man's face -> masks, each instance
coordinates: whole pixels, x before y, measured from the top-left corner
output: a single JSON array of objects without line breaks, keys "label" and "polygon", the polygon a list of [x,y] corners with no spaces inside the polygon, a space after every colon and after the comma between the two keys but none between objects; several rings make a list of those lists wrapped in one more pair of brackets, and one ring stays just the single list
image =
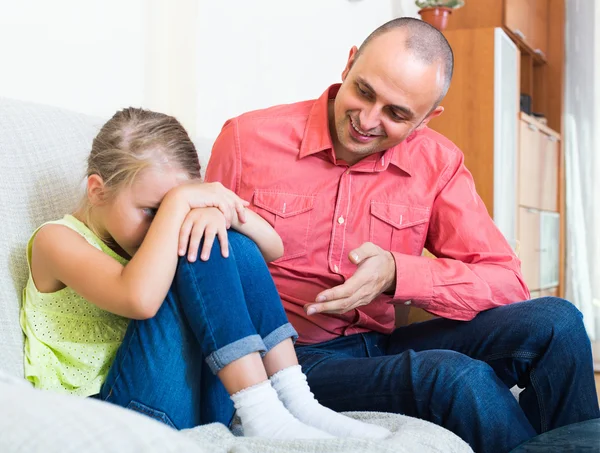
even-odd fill
[{"label": "man's face", "polygon": [[424,63],[415,58],[409,50],[404,49],[403,30],[388,32],[372,40],[356,60],[356,46],[351,51],[347,65],[342,75],[343,83],[335,99],[333,110],[330,114],[330,129],[337,157],[353,164],[371,154],[383,151],[395,146],[408,137],[414,130],[424,127],[430,119],[440,114],[444,110],[441,106],[431,111],[439,97],[443,83],[443,76],[441,65]]}]

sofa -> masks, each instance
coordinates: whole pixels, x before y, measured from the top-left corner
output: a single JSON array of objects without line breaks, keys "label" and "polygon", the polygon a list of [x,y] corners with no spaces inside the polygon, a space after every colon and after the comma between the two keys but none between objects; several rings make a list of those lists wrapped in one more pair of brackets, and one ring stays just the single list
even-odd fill
[{"label": "sofa", "polygon": [[[25,252],[27,239],[35,227],[47,220],[55,219],[72,210],[83,192],[85,162],[92,140],[104,120],[48,106],[0,98],[0,310],[0,452],[180,452],[392,452],[472,452],[468,445],[451,432],[428,422],[400,415],[377,413],[349,413],[350,416],[385,426],[394,434],[384,441],[346,439],[289,441],[246,438],[234,435],[225,425],[213,424],[182,431],[177,431],[137,413],[96,400],[56,394],[35,389],[23,378],[23,338],[19,324],[19,302],[28,274]],[[201,162],[207,163],[209,150],[200,151]]]}]

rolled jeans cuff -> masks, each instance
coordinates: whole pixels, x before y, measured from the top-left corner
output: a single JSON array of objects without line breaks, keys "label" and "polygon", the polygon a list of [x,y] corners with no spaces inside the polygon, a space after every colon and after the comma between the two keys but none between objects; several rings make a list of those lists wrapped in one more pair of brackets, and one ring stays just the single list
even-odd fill
[{"label": "rolled jeans cuff", "polygon": [[296,331],[289,322],[282,325],[276,329],[266,336],[263,340],[265,347],[265,351],[260,355],[263,356],[267,353],[274,347],[286,339],[291,338],[294,344],[299,336]]},{"label": "rolled jeans cuff", "polygon": [[210,354],[206,359],[206,362],[211,370],[215,375],[226,366],[232,362],[246,355],[256,352],[265,353],[266,349],[265,344],[260,336],[255,334],[242,338],[224,346]]}]

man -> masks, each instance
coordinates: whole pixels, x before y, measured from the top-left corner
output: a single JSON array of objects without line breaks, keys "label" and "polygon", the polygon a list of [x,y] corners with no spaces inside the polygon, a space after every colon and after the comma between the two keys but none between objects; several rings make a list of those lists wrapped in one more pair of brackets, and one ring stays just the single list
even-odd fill
[{"label": "man", "polygon": [[[289,318],[300,335],[296,346],[299,360],[318,401],[338,411],[357,410],[395,412],[426,419],[456,432],[478,452],[506,452],[538,433],[600,415],[595,394],[590,346],[579,311],[568,302],[554,297],[513,304],[530,296],[520,272],[520,263],[486,211],[457,147],[426,124],[444,111],[440,103],[449,87],[453,65],[452,51],[442,34],[422,21],[400,17],[375,30],[359,48],[352,47],[340,84],[331,86],[319,99],[248,113],[227,122],[215,144],[207,171],[207,181],[220,181],[252,204],[252,208],[270,222],[284,239],[285,256],[269,265]],[[394,304],[413,304],[442,318],[394,330]],[[524,389],[518,402],[508,389],[516,385]],[[421,256],[424,245],[438,260]]]}]

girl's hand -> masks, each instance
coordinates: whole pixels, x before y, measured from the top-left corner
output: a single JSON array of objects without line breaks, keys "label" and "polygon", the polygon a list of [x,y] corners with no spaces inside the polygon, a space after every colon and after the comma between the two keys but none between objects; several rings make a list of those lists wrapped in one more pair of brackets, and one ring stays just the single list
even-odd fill
[{"label": "girl's hand", "polygon": [[226,219],[223,213],[217,207],[193,208],[187,215],[183,223],[180,231],[178,252],[179,256],[184,256],[187,249],[188,261],[193,262],[196,260],[201,240],[204,236],[204,241],[200,257],[204,262],[209,259],[215,236],[217,236],[219,240],[223,257],[228,257],[228,243]]},{"label": "girl's hand", "polygon": [[190,209],[209,207],[214,207],[219,209],[225,217],[226,225],[228,229],[234,220],[245,223],[246,219],[245,207],[249,206],[249,202],[246,201],[237,196],[234,192],[226,188],[220,182],[206,183],[193,182],[179,186],[174,190],[180,192],[189,205]]}]

